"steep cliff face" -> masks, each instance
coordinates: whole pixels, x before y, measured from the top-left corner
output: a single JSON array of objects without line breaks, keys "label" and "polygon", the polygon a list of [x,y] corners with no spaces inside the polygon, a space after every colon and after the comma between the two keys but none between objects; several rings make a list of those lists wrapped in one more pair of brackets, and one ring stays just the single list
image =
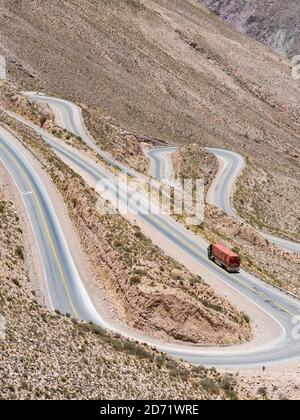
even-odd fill
[{"label": "steep cliff face", "polygon": [[223,20],[230,24],[239,31],[247,34],[264,43],[282,55],[290,57],[300,53],[300,2],[297,0],[277,0],[275,1],[269,0],[201,0],[207,6]]}]

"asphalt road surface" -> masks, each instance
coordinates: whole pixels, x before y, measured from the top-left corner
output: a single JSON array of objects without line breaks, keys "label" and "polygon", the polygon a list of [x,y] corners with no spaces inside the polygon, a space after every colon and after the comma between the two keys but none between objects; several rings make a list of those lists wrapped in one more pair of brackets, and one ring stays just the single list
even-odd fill
[{"label": "asphalt road surface", "polygon": [[[207,200],[211,204],[222,209],[227,214],[242,221],[233,207],[231,198],[233,189],[238,176],[245,165],[244,159],[238,154],[230,151],[212,148],[208,148],[207,150],[214,154],[220,163],[220,170],[217,175],[208,194]],[[171,183],[171,175],[174,171],[169,167],[172,165],[172,161],[169,156],[176,151],[176,147],[162,147],[160,148],[155,148],[148,152],[148,156],[153,161],[152,170],[152,176],[157,179],[167,179]],[[272,243],[273,243],[282,249],[289,252],[300,254],[300,243],[295,242],[288,240],[260,231],[260,234]]]},{"label": "asphalt road surface", "polygon": [[82,283],[61,228],[60,223],[56,215],[50,199],[44,186],[38,175],[27,160],[23,153],[19,150],[11,139],[11,135],[7,131],[0,129],[0,160],[11,176],[20,194],[28,215],[38,250],[49,295],[47,299],[53,309],[58,309],[63,313],[87,321],[92,321],[96,323],[103,322],[93,306],[87,293]]}]

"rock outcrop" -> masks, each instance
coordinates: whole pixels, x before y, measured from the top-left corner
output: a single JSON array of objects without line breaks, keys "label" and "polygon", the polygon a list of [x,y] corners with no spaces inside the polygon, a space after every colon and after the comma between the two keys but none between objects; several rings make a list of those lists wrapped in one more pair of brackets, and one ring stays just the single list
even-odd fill
[{"label": "rock outcrop", "polygon": [[281,55],[291,57],[300,53],[300,4],[298,0],[278,0],[274,1],[266,0],[248,0],[244,1],[236,0],[202,0],[204,4],[217,14],[223,21],[227,22],[240,32],[247,34],[261,42],[272,48]]}]

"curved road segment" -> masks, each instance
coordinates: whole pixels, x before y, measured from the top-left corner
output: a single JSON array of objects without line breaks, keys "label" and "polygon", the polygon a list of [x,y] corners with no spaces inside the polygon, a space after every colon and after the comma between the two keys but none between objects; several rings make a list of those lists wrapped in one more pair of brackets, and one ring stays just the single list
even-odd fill
[{"label": "curved road segment", "polygon": [[[240,274],[232,275],[227,273],[207,259],[206,248],[196,237],[192,235],[182,226],[170,218],[160,215],[140,212],[137,217],[150,226],[158,233],[163,236],[183,253],[189,256],[197,263],[216,276],[220,282],[225,283],[242,295],[272,318],[274,322],[281,328],[281,334],[276,340],[260,346],[253,347],[237,346],[233,348],[221,348],[207,349],[182,345],[162,344],[151,338],[138,337],[119,330],[123,334],[155,346],[160,350],[195,364],[231,368],[246,368],[300,360],[300,341],[292,334],[297,326],[294,318],[300,314],[300,302],[279,291],[242,270]],[[88,178],[93,180],[94,185],[105,178],[113,185],[115,181],[114,176],[107,172],[100,166],[88,159],[84,154],[65,145],[36,126],[35,129],[62,159]],[[80,316],[83,314],[83,319],[87,318],[92,306],[90,299],[81,299],[75,293],[73,304]],[[74,127],[69,126],[72,132],[78,132],[83,139],[85,131],[81,121],[74,118]],[[75,106],[65,101],[57,100],[58,108],[65,107],[66,115],[72,114]],[[71,275],[65,277],[69,290],[77,284],[77,280]],[[96,323],[104,327],[116,331],[115,327],[104,322],[99,314]],[[51,203],[45,202],[45,211],[51,207]],[[59,298],[55,303],[63,311]],[[52,98],[51,106],[55,107],[56,100]],[[63,262],[66,257],[63,252],[60,257]],[[70,118],[68,117],[63,126],[70,122]],[[66,293],[62,288],[61,293]],[[94,315],[94,307],[91,311]],[[47,277],[48,282],[52,279]]]},{"label": "curved road segment", "polygon": [[89,297],[82,283],[61,228],[50,199],[44,186],[38,175],[27,160],[23,153],[19,151],[10,133],[0,128],[0,160],[12,178],[20,194],[28,216],[35,239],[43,269],[44,275],[48,290],[48,299],[52,308],[59,309],[61,312],[86,321],[91,321],[96,323],[103,322],[93,306]]},{"label": "curved road segment", "polygon": [[[220,164],[220,169],[208,193],[207,200],[211,204],[222,209],[226,214],[242,221],[242,220],[232,206],[232,192],[238,176],[245,165],[245,161],[239,154],[225,150],[210,148],[206,149],[216,156]],[[147,153],[152,162],[152,176],[157,179],[165,179],[170,182],[172,177],[173,169],[169,167],[172,166],[172,160],[170,156],[176,151],[176,147],[154,148]],[[288,240],[260,231],[259,232],[262,236],[282,249],[289,252],[300,254],[300,243],[295,242]]]}]

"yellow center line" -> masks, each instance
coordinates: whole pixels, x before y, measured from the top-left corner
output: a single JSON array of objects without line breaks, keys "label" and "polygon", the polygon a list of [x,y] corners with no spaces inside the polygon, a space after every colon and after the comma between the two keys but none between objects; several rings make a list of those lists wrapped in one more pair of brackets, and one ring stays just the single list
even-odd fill
[{"label": "yellow center line", "polygon": [[[80,320],[80,318],[74,305],[68,288],[62,268],[61,264],[58,257],[54,244],[45,216],[31,182],[26,174],[14,156],[10,154],[10,158],[11,157],[15,163],[20,173],[25,180],[28,185],[30,190],[31,190],[37,207],[43,223],[53,254],[60,274],[61,279],[65,289],[70,305],[76,317]],[[1,143],[0,147],[7,152],[9,152]]]}]

